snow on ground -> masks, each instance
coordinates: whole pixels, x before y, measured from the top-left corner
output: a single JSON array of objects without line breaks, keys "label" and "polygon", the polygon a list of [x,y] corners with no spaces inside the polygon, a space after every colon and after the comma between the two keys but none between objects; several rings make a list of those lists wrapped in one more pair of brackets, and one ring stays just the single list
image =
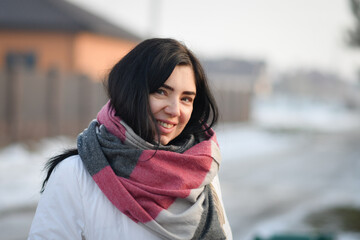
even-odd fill
[{"label": "snow on ground", "polygon": [[36,204],[39,198],[39,192],[44,174],[42,171],[45,162],[48,158],[61,152],[61,150],[74,145],[74,141],[68,138],[62,137],[56,137],[58,138],[44,139],[38,142],[28,143],[19,143],[12,145],[0,150],[0,212],[10,209]]}]

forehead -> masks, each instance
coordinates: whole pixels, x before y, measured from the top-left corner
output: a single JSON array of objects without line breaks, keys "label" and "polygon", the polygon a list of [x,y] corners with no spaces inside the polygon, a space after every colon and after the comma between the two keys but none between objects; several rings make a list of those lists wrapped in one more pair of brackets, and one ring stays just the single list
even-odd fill
[{"label": "forehead", "polygon": [[179,65],[175,67],[173,71],[169,77],[164,83],[165,84],[175,89],[175,88],[180,89],[184,89],[187,91],[196,91],[195,75],[193,70],[191,66],[187,65]]}]

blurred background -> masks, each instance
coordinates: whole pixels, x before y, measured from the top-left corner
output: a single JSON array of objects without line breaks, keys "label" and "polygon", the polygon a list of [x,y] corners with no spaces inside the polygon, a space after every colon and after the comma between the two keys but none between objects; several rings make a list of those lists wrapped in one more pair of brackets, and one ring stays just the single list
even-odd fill
[{"label": "blurred background", "polygon": [[44,173],[42,169],[47,159],[76,144],[76,135],[84,129],[107,99],[102,84],[110,68],[139,42],[150,37],[171,37],[180,40],[197,54],[205,69],[220,109],[221,121],[216,127],[223,158],[220,174],[223,198],[235,239],[273,239],[281,235],[290,240],[303,235],[305,240],[324,234],[334,240],[360,240],[360,0],[190,0],[176,1],[152,0],[0,0],[0,240],[26,239],[35,210]]}]

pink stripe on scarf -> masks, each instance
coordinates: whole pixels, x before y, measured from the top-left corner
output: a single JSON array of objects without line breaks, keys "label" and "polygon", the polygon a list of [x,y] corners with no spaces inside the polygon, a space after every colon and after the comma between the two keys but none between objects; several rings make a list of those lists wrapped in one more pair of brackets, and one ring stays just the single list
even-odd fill
[{"label": "pink stripe on scarf", "polygon": [[124,142],[126,138],[126,130],[124,126],[120,123],[120,118],[117,116],[115,116],[115,109],[111,108],[110,99],[102,108],[99,112],[97,116],[97,120],[99,123],[104,125],[109,132],[117,137],[124,143]]},{"label": "pink stripe on scarf", "polygon": [[133,196],[133,187],[126,183],[126,179],[116,176],[110,166],[108,166],[92,176],[94,180],[107,197],[112,203],[115,206],[123,213],[133,220],[135,222],[139,222],[139,221],[144,223],[153,220],[153,217],[149,215],[139,203]]}]

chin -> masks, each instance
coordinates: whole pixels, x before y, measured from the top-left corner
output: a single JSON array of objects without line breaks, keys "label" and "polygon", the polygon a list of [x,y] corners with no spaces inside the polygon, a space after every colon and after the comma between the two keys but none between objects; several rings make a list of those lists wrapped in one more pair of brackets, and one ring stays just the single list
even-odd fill
[{"label": "chin", "polygon": [[160,143],[163,145],[167,145],[175,138],[171,138],[164,136],[160,138]]},{"label": "chin", "polygon": [[166,145],[171,141],[167,140],[160,140],[160,143],[165,146]]}]

